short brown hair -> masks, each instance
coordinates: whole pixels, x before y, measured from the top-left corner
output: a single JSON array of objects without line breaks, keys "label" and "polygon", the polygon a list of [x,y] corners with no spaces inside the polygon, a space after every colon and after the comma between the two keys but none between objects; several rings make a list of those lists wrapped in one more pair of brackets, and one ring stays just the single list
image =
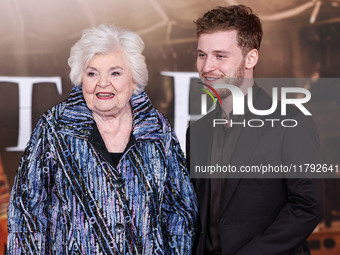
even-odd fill
[{"label": "short brown hair", "polygon": [[198,38],[201,34],[208,33],[213,33],[219,31],[226,31],[237,30],[237,36],[238,44],[242,50],[243,55],[246,55],[251,49],[255,49],[259,50],[263,33],[261,23],[259,17],[253,13],[252,9],[243,5],[234,5],[226,7],[219,6],[207,12],[201,17],[193,22],[197,25],[196,30]]}]

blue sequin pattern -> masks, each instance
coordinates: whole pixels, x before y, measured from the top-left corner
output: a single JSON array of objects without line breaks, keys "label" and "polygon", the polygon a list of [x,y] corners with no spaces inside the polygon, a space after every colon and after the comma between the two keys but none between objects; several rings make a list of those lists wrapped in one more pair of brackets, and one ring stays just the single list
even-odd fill
[{"label": "blue sequin pattern", "polygon": [[73,88],[68,99],[52,108],[40,117],[21,159],[12,191],[8,214],[9,231],[7,249],[7,254],[163,254],[191,254],[198,210],[197,200],[185,164],[185,160],[177,139],[168,121],[154,108],[144,92],[130,99],[133,113],[133,133],[137,142],[125,152],[116,169],[112,166],[97,152],[89,141],[94,122],[91,111],[87,107],[82,94],[81,86]]}]

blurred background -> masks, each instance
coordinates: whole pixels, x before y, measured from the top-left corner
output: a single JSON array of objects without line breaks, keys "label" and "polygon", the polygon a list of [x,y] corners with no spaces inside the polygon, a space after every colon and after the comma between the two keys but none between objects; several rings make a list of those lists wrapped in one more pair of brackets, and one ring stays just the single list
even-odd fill
[{"label": "blurred background", "polygon": [[[49,108],[67,97],[72,87],[68,77],[69,69],[67,63],[71,46],[80,38],[82,30],[104,23],[118,25],[136,32],[142,37],[146,44],[145,53],[150,78],[146,91],[154,105],[158,109],[176,126],[176,108],[181,107],[176,98],[174,77],[163,72],[171,72],[196,73],[195,62],[197,41],[193,21],[209,9],[219,5],[245,4],[251,7],[261,18],[264,30],[264,35],[260,52],[260,60],[255,70],[255,76],[262,78],[311,78],[314,82],[306,87],[312,91],[311,111],[318,125],[321,141],[323,158],[326,162],[339,164],[340,158],[340,85],[336,81],[324,84],[318,78],[340,78],[340,0],[323,0],[319,1],[299,0],[185,0],[24,0],[1,0],[0,5],[0,194],[0,255],[4,253],[7,234],[7,209],[10,191],[22,151],[21,142],[27,142],[24,134],[30,133],[40,115]],[[340,254],[340,182],[336,179],[328,179],[326,183],[326,196],[325,219],[309,239],[313,254]],[[185,132],[186,126],[184,121],[176,127],[178,133]],[[189,79],[182,89],[188,90],[194,79]]]}]

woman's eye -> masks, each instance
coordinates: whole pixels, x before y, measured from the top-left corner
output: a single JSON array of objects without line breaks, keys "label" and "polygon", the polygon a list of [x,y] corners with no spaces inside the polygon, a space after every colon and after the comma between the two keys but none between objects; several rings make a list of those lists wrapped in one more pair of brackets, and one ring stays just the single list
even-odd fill
[{"label": "woman's eye", "polygon": [[120,74],[120,72],[115,72],[117,71],[113,72],[112,71],[112,76],[119,76]]},{"label": "woman's eye", "polygon": [[94,77],[95,75],[95,73],[93,72],[89,72],[86,74],[90,77]]}]

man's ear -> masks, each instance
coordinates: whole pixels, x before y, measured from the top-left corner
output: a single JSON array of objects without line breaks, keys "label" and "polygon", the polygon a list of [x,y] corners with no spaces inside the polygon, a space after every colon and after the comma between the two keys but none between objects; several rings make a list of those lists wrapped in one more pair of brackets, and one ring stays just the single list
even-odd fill
[{"label": "man's ear", "polygon": [[257,49],[254,49],[250,50],[247,54],[245,58],[245,67],[246,69],[250,69],[254,68],[257,63],[259,58],[259,54]]}]

